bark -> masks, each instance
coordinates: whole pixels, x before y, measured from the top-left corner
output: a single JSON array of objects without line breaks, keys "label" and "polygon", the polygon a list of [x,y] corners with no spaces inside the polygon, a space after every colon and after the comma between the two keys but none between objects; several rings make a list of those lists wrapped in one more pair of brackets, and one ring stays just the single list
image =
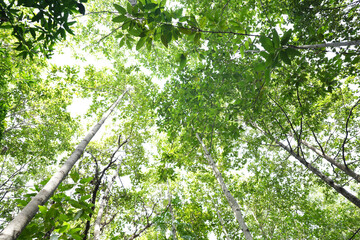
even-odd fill
[{"label": "bark", "polygon": [[177,240],[176,231],[175,222],[175,218],[172,206],[172,197],[170,189],[170,185],[169,180],[167,180],[168,190],[168,195],[169,207],[169,211],[171,215],[171,220],[172,232],[172,236],[174,240]]},{"label": "bark", "polygon": [[314,49],[328,47],[343,47],[356,46],[360,45],[360,40],[354,40],[356,41],[338,42],[324,43],[320,44],[308,45],[297,46],[291,45],[287,45],[288,48],[301,49]]},{"label": "bark", "polygon": [[344,188],[340,185],[336,184],[332,179],[324,174],[303,158],[293,151],[288,147],[277,140],[275,140],[278,145],[282,148],[288,152],[294,157],[302,164],[312,172],[322,179],[325,183],[331,187],[336,191],[342,195],[355,205],[360,208],[360,199],[359,199]]},{"label": "bark", "polygon": [[109,182],[108,183],[107,188],[102,198],[99,209],[97,215],[94,225],[94,240],[96,240],[100,238],[100,226],[103,214],[104,214],[104,211],[108,202],[109,193],[110,193],[113,183],[114,182],[119,170],[121,163],[122,162],[120,162],[116,171]]},{"label": "bark", "polygon": [[39,210],[39,205],[44,205],[47,201],[53,194],[62,181],[63,181],[70,171],[74,165],[82,155],[84,150],[88,144],[103,124],[108,117],[119,103],[128,90],[125,90],[124,92],[108,110],[103,116],[101,120],[91,129],[82,141],[77,147],[69,158],[64,164],[52,177],[49,181],[44,187],[25,207],[5,228],[0,234],[0,240],[5,240],[16,239],[31,220]]},{"label": "bark", "polygon": [[220,172],[217,167],[212,157],[208,151],[205,145],[200,137],[198,133],[196,133],[196,136],[202,147],[205,153],[205,155],[208,161],[210,166],[212,167],[214,174],[217,179],[226,198],[241,228],[245,236],[246,240],[251,240],[253,239],[251,234],[246,224],[241,212],[239,204],[230,192],[225,183]]},{"label": "bark", "polygon": [[310,149],[318,155],[326,160],[330,163],[334,165],[345,173],[350,176],[355,180],[360,183],[360,175],[356,173],[352,170],[346,166],[340,163],[334,159],[317,149],[315,147],[303,140],[301,140],[301,143]]},{"label": "bark", "polygon": [[324,182],[346,198],[355,205],[360,208],[360,199],[355,196],[349,192],[344,188],[342,186],[335,183],[334,180],[327,176],[315,167],[310,163],[296,153],[289,147],[280,142],[279,140],[275,138],[269,133],[260,128],[256,123],[250,122],[252,126],[260,131],[265,135],[271,139],[272,139],[282,148],[289,153],[308,169],[315,174],[324,181]]}]

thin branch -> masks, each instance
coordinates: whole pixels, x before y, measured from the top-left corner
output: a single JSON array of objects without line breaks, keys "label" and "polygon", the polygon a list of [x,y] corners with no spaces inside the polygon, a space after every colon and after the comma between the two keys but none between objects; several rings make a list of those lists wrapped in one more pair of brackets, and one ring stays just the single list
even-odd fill
[{"label": "thin branch", "polygon": [[122,28],[122,25],[116,28],[106,35],[104,36],[99,40],[98,40],[97,44],[98,44],[106,38],[113,34],[113,33],[117,31],[121,28]]},{"label": "thin branch", "polygon": [[349,114],[347,118],[346,125],[345,127],[346,133],[342,146],[342,156],[345,167],[348,167],[345,159],[345,146],[348,136],[349,133],[348,128],[349,123],[352,113],[353,109],[357,106],[358,106],[360,102],[360,98],[350,110]]},{"label": "thin branch", "polygon": [[347,240],[352,240],[355,236],[360,230],[360,227],[359,229]]},{"label": "thin branch", "polygon": [[297,133],[294,128],[292,123],[289,117],[283,108],[273,99],[272,99],[270,95],[268,95],[271,100],[277,105],[284,114],[291,128],[294,133],[294,134],[296,138],[298,142],[300,139]]}]

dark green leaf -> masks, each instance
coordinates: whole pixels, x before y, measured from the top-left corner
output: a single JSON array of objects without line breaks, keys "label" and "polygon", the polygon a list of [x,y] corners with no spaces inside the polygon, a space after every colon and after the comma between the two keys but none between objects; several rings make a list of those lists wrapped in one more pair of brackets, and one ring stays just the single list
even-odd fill
[{"label": "dark green leaf", "polygon": [[271,42],[270,38],[266,37],[263,35],[261,35],[259,39],[260,42],[263,48],[270,53],[274,52],[274,47],[272,41]]},{"label": "dark green leaf", "polygon": [[167,36],[163,34],[162,36],[161,34],[161,41],[166,48],[168,47],[168,43]]},{"label": "dark green leaf", "polygon": [[279,36],[276,30],[274,29],[272,30],[273,38],[273,46],[274,44],[275,48],[279,48],[280,44],[280,41]]},{"label": "dark green leaf", "polygon": [[77,5],[79,12],[80,13],[84,15],[85,15],[85,8],[83,4],[81,3],[77,3]]},{"label": "dark green leaf", "polygon": [[179,27],[179,31],[184,34],[189,35],[193,33],[194,32],[190,29]]},{"label": "dark green leaf", "polygon": [[113,22],[124,22],[129,19],[125,16],[123,15],[119,15],[121,16],[117,16],[112,19]]},{"label": "dark green leaf", "polygon": [[117,4],[113,4],[113,5],[118,12],[122,15],[125,15],[127,13],[125,9],[126,8],[124,8],[121,6]]},{"label": "dark green leaf", "polygon": [[181,54],[180,59],[180,69],[184,68],[186,65],[186,60],[187,62],[186,57],[184,54]]},{"label": "dark green leaf", "polygon": [[287,44],[291,36],[292,30],[289,30],[285,32],[281,39],[281,45],[283,45]]},{"label": "dark green leaf", "polygon": [[140,50],[142,48],[146,41],[147,37],[142,37],[142,39],[141,37],[137,43],[136,48],[136,50]]},{"label": "dark green leaf", "polygon": [[289,65],[291,65],[291,61],[289,57],[288,56],[288,55],[286,51],[280,51],[280,57],[283,62]]}]

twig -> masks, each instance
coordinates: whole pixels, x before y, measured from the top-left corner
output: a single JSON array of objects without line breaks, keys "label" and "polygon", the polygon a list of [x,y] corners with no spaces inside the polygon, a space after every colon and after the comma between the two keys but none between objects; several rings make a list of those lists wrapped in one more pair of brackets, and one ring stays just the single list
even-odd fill
[{"label": "twig", "polygon": [[348,136],[349,132],[348,130],[348,126],[352,113],[353,109],[358,105],[359,105],[360,101],[360,98],[350,110],[349,114],[347,118],[346,125],[345,127],[346,133],[342,146],[342,156],[344,164],[346,168],[348,167],[345,159],[345,146]]}]

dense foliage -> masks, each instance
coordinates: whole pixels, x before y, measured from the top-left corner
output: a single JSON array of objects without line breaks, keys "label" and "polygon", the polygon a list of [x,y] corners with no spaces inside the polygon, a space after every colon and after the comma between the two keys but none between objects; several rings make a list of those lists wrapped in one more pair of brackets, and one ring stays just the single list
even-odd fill
[{"label": "dense foliage", "polygon": [[[62,8],[60,21],[55,12],[56,4],[34,1],[35,7],[48,9],[36,11],[24,1],[16,1],[16,11],[9,11],[22,27],[24,36],[33,37],[22,43],[16,29],[9,36],[4,17],[0,25],[2,30],[0,78],[0,200],[0,225],[6,234],[6,226],[20,212],[53,181],[54,171],[72,158],[73,146],[82,141],[85,130],[98,121],[116,99],[120,102],[96,138],[89,143],[65,178],[46,203],[36,206],[37,213],[21,232],[19,239],[303,239],[358,239],[360,226],[359,163],[360,99],[360,55],[360,2],[331,0],[297,1],[242,0],[238,1],[163,1],[147,0],[114,2],[94,0],[83,5],[74,1],[60,1],[69,7]],[[46,56],[57,38],[64,35],[65,31],[76,34],[63,44],[73,46],[79,62],[93,54],[111,62],[111,68],[100,68],[96,64],[84,67],[51,65],[41,57],[26,58],[28,51],[8,48],[9,43],[35,50],[37,45]],[[32,22],[49,27],[49,20],[57,33],[47,40],[32,34],[33,24],[23,21],[28,13]],[[72,107],[85,108],[79,101],[90,105],[85,115],[77,117],[69,112]],[[71,26],[67,19],[77,8],[83,15],[85,6],[88,14],[76,18],[78,24]],[[7,3],[7,10],[13,7],[14,2]],[[80,47],[88,53],[81,56]],[[36,26],[38,31],[48,31]]]}]

